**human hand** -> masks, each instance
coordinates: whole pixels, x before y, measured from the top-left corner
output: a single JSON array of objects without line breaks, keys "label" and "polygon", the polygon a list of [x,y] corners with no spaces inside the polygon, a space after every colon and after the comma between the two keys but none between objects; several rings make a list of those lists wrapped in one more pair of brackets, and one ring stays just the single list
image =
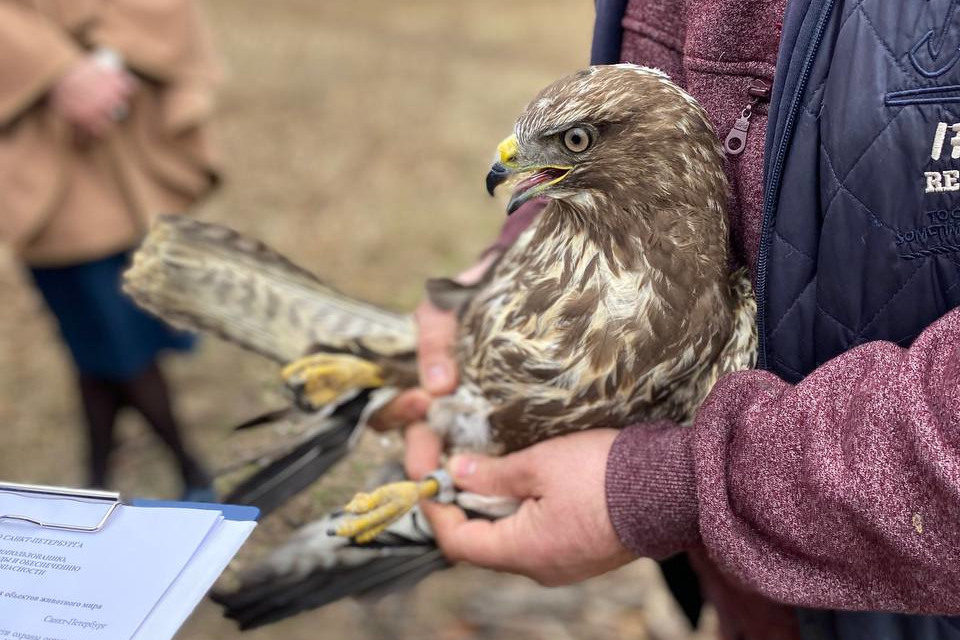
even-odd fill
[{"label": "human hand", "polygon": [[83,135],[96,138],[104,136],[120,114],[127,109],[129,100],[136,87],[136,81],[133,76],[122,68],[112,68],[98,61],[94,55],[88,55],[65,72],[53,86],[49,95],[50,106]]},{"label": "human hand", "polygon": [[417,359],[422,387],[404,391],[372,417],[369,423],[371,427],[381,431],[405,426],[425,416],[433,397],[449,394],[456,388],[458,375],[456,363],[452,351],[457,329],[457,320],[454,312],[440,310],[428,301],[423,301],[414,313],[418,328]]},{"label": "human hand", "polygon": [[[442,310],[433,305],[429,300],[425,300],[417,307],[414,316],[418,326],[417,356],[421,387],[405,391],[374,415],[369,423],[372,428],[382,431],[406,426],[425,417],[433,398],[453,393],[458,383],[458,370],[453,351],[458,325],[455,312]],[[479,281],[497,258],[497,254],[489,253],[469,269],[458,276],[457,281],[466,285]],[[411,445],[408,438],[407,447]]]},{"label": "human hand", "polygon": [[[573,583],[604,573],[632,561],[635,557],[620,542],[607,513],[605,482],[607,457],[618,431],[608,429],[596,429],[548,440],[521,451],[499,458],[476,456],[455,456],[447,466],[459,489],[485,495],[512,497],[522,500],[519,510],[513,515],[494,521],[470,519],[456,506],[424,502],[423,507],[444,553],[452,562],[464,561],[487,568],[525,575],[545,585],[552,586]],[[411,427],[407,434],[422,438],[428,434]],[[413,463],[429,467],[429,461],[417,460]]]}]

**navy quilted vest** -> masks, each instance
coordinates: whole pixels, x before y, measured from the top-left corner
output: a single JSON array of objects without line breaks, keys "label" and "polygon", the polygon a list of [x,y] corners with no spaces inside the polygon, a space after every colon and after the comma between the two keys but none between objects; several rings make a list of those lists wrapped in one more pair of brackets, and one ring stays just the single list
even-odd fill
[{"label": "navy quilted vest", "polygon": [[[788,3],[767,132],[765,162],[765,216],[757,273],[758,319],[761,341],[760,365],[793,383],[830,358],[869,340],[890,340],[907,347],[923,329],[960,303],[960,0],[795,0]],[[960,640],[960,622],[955,618],[874,613],[800,611],[802,633],[808,640]]]},{"label": "navy quilted vest", "polygon": [[756,273],[761,343],[760,365],[794,383],[833,356],[869,340],[890,340],[906,346],[928,325],[960,303],[960,75],[960,0],[797,0],[788,4],[767,133],[764,231]]},{"label": "navy quilted vest", "polygon": [[[960,303],[960,0],[788,0],[768,123],[765,158],[765,218],[756,275],[761,352],[760,365],[795,383],[830,358],[869,340],[888,340],[906,346],[930,324]],[[960,618],[879,613],[800,610],[798,614],[804,640],[960,640]],[[597,0],[598,18],[593,51],[594,63],[615,61],[621,38],[619,22],[626,0]]]}]

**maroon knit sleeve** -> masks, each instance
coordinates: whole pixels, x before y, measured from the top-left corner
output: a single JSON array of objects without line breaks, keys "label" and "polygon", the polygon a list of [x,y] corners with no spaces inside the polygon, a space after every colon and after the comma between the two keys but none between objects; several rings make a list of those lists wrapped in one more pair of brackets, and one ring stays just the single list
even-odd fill
[{"label": "maroon knit sleeve", "polygon": [[605,486],[608,512],[621,541],[638,556],[663,558],[696,544],[699,539],[697,520],[698,515],[693,455],[693,430],[666,422],[633,426],[620,431],[608,456]]},{"label": "maroon knit sleeve", "polygon": [[[641,436],[637,427],[621,434],[609,457],[607,475],[608,504],[618,532],[631,549],[670,553],[690,545],[690,512],[695,511],[702,545],[725,575],[767,596],[786,603],[814,607],[960,614],[960,310],[955,310],[923,332],[909,350],[884,342],[870,342],[827,362],[794,387],[767,372],[752,371],[733,374],[720,380],[699,412],[692,434],[660,428]],[[629,486],[620,477],[642,461],[653,470],[638,471],[637,482]],[[666,519],[655,510],[627,515],[623,507],[632,500],[637,508],[666,508]],[[697,508],[684,511],[679,505],[695,493]],[[659,520],[670,526],[637,525],[640,520]],[[656,453],[671,456],[671,464],[655,460]],[[695,492],[684,480],[690,473],[695,477]]]}]

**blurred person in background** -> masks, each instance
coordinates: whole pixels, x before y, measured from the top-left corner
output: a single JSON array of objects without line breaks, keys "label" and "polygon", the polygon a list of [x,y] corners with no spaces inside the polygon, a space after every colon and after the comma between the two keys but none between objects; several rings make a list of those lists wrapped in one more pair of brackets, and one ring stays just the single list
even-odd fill
[{"label": "blurred person in background", "polygon": [[140,311],[120,291],[120,277],[130,255],[156,213],[183,211],[211,190],[218,180],[207,129],[219,70],[201,17],[191,0],[0,0],[0,237],[22,259],[53,315],[73,359],[89,438],[89,485],[106,486],[117,415],[125,406],[137,410],[174,455],[184,484],[184,499],[214,499],[210,476],[184,443],[157,356],[165,349],[189,350],[193,340]]}]

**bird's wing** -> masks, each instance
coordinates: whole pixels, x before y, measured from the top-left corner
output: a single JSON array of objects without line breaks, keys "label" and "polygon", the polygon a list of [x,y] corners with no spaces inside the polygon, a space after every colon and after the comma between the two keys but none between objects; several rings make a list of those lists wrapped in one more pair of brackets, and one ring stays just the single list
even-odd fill
[{"label": "bird's wing", "polygon": [[[229,589],[215,592],[211,598],[224,607],[226,617],[233,618],[243,630],[261,626],[349,597],[376,598],[400,589],[409,588],[430,574],[452,566],[437,546],[433,532],[418,504],[370,542],[361,545],[348,538],[331,535],[349,515],[339,512],[328,515],[301,528],[284,544],[274,550],[260,562],[237,576],[240,582]],[[496,519],[513,513],[519,505],[516,500],[459,492],[454,502],[466,511],[469,517]],[[400,465],[388,464],[381,472],[381,480],[403,480],[405,476]]]},{"label": "bird's wing", "polygon": [[329,531],[337,527],[341,515],[332,515],[304,527],[288,542],[274,551],[261,563],[240,575],[240,584],[235,590],[214,592],[211,597],[225,608],[225,616],[234,619],[242,629],[250,629],[274,622],[307,610],[317,608],[346,597],[378,597],[394,590],[411,586],[434,571],[451,566],[436,545],[431,531],[419,508],[415,507],[369,544],[359,545],[347,539],[329,535]]},{"label": "bird's wing", "polygon": [[[408,375],[415,345],[413,319],[340,294],[265,245],[228,228],[179,216],[161,216],[155,223],[125,275],[124,289],[137,303],[168,322],[191,330],[212,332],[227,340],[286,365],[312,351],[355,354],[383,366],[384,376],[394,382]],[[266,515],[321,477],[331,467],[350,452],[368,416],[392,396],[393,389],[371,390],[349,386],[319,407],[294,406],[253,421],[249,425],[295,421],[310,427],[302,438],[264,454],[260,468],[232,491],[228,501],[258,506]]]},{"label": "bird's wing", "polygon": [[[371,542],[360,545],[346,538],[330,535],[344,517],[343,512],[329,515],[302,528],[287,542],[273,551],[261,562],[239,575],[239,584],[232,589],[215,591],[210,597],[224,608],[224,615],[236,621],[241,629],[251,629],[278,621],[305,611],[319,608],[347,597],[374,599],[398,590],[411,587],[430,574],[452,566],[435,543],[435,537],[420,507],[416,505]],[[471,495],[473,500],[457,502],[472,517],[493,518],[505,516],[504,499],[494,498],[487,503],[484,496]]]},{"label": "bird's wing", "polygon": [[124,290],[141,306],[172,324],[191,330],[212,332],[229,341],[285,364],[312,350],[361,352],[390,357],[415,351],[415,329],[411,316],[392,312],[339,293],[270,248],[231,229],[177,215],[159,216],[124,277]]},{"label": "bird's wing", "polygon": [[285,411],[289,419],[317,423],[297,440],[273,452],[261,456],[260,468],[233,488],[223,501],[230,503],[256,506],[265,517],[287,502],[291,498],[314,483],[350,452],[363,427],[361,415],[368,402],[370,391],[364,390],[356,397],[336,407],[330,415],[312,414],[289,409]]},{"label": "bird's wing", "polygon": [[319,479],[338,462],[349,454],[366,424],[366,418],[395,397],[396,389],[382,388],[375,390],[362,390],[354,397],[332,408],[328,415],[321,413],[312,414],[289,409],[276,416],[282,420],[309,421],[313,426],[293,442],[261,457],[260,468],[234,488],[224,499],[226,503],[253,505],[260,509],[262,518],[267,516]]}]

